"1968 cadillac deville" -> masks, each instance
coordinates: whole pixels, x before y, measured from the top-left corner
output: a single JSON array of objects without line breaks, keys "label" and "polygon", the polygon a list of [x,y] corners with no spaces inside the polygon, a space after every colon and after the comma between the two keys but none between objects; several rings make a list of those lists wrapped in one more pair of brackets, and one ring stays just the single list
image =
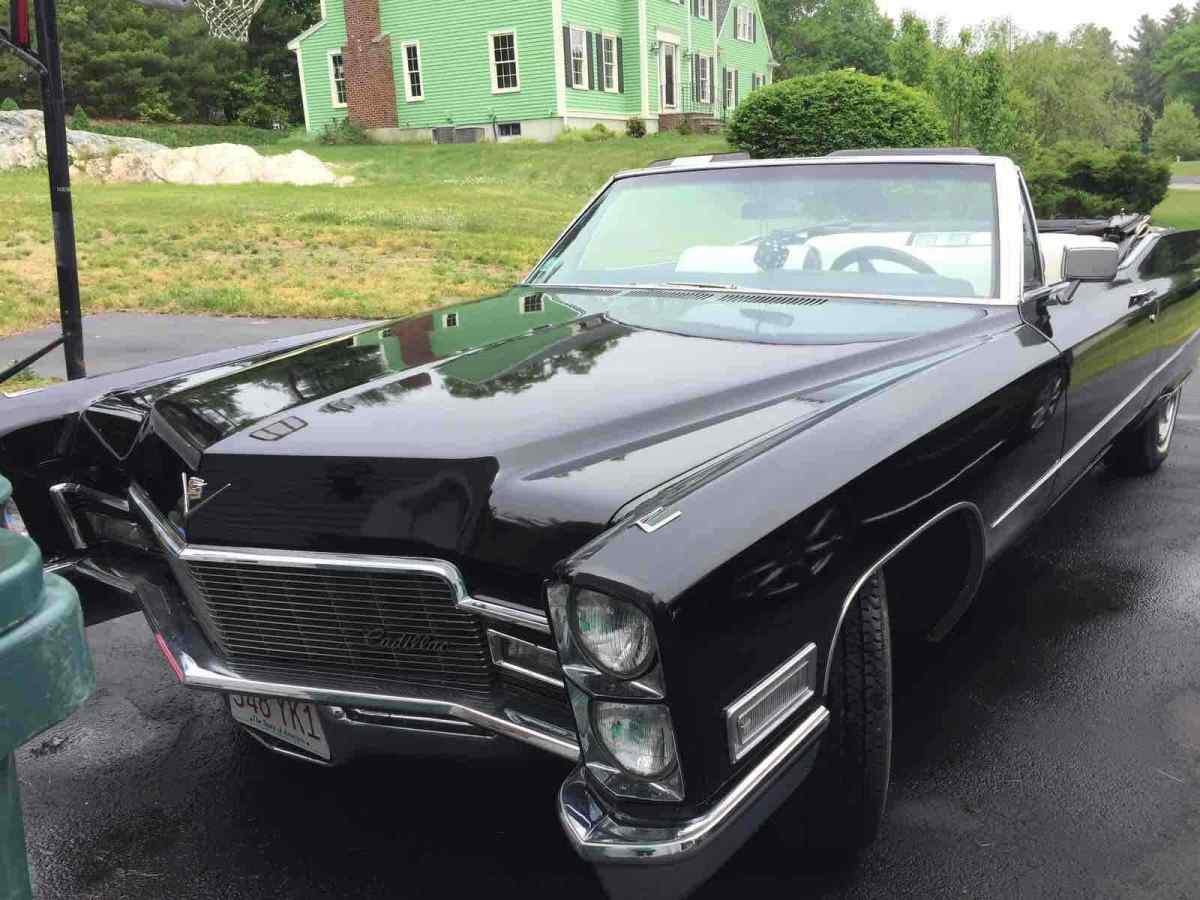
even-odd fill
[{"label": "1968 cadillac deville", "polygon": [[1099,460],[1124,473],[1151,473],[1168,456],[1180,391],[1200,350],[1200,232],[1154,230],[1144,217],[1037,224],[1019,171],[1010,160],[954,151],[850,153],[808,160],[687,159],[615,176],[520,285],[500,296],[407,319],[200,356],[0,400],[0,467],[16,485],[7,527],[26,527],[86,598],[127,597],[142,607],[166,662],[184,685],[227,693],[232,717],[272,751],[324,765],[371,753],[495,754],[527,745],[577,763],[556,799],[567,839],[616,896],[681,896],[707,878],[764,822],[804,847],[857,847],[871,840],[881,821],[890,777],[890,651],[896,636],[941,640],[967,609],[985,568]]}]

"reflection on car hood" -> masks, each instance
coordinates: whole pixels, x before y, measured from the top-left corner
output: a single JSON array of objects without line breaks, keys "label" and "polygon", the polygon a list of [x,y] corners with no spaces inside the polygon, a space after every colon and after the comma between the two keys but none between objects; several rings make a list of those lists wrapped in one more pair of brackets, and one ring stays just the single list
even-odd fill
[{"label": "reflection on car hood", "polygon": [[800,346],[691,338],[608,320],[596,295],[538,294],[516,289],[499,297],[393,323],[217,373],[210,381],[190,376],[180,389],[145,389],[137,396],[154,409],[154,427],[202,454],[201,473],[211,486],[233,485],[189,521],[189,539],[194,542],[440,555],[489,560],[541,570],[597,533],[627,502],[739,445],[819,412],[825,405],[981,336],[1005,324],[982,317],[956,329],[914,338]]}]

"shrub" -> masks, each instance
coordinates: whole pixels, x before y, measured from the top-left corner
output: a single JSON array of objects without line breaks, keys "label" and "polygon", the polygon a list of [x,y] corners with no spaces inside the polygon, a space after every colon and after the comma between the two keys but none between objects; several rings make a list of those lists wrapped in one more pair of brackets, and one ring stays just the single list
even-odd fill
[{"label": "shrub", "polygon": [[1134,152],[1067,144],[1061,144],[1040,151],[1026,168],[1026,175],[1036,213],[1040,217],[1108,217],[1124,211],[1148,213],[1167,196],[1171,174],[1169,165]]},{"label": "shrub", "polygon": [[945,144],[949,136],[932,100],[923,92],[896,81],[849,70],[838,70],[779,82],[754,91],[736,108],[727,132],[731,144],[755,157],[820,156],[840,149],[863,148],[935,146]]},{"label": "shrub", "polygon": [[345,117],[337,122],[328,123],[317,139],[321,144],[334,145],[354,145],[370,143],[370,139],[365,129]]},{"label": "shrub", "polygon": [[150,89],[143,92],[140,100],[134,107],[135,112],[141,121],[156,123],[176,123],[181,120],[170,107],[170,99],[166,93],[157,89]]},{"label": "shrub", "polygon": [[1177,159],[1190,160],[1200,156],[1200,123],[1190,103],[1183,100],[1174,100],[1166,105],[1162,117],[1154,124],[1151,139],[1151,147],[1155,156],[1172,160]]},{"label": "shrub", "polygon": [[583,130],[571,129],[566,129],[558,134],[555,139],[556,143],[597,142],[606,141],[616,137],[616,134],[601,123],[597,123],[590,129]]},{"label": "shrub", "polygon": [[10,97],[6,97],[0,104],[0,111],[18,111],[20,108],[15,100]]},{"label": "shrub", "polygon": [[626,123],[626,132],[629,137],[636,138],[642,138],[646,136],[647,130],[644,121],[638,118],[630,118]]},{"label": "shrub", "polygon": [[69,122],[69,127],[74,130],[87,130],[91,125],[90,118],[84,109],[81,105],[76,105]]},{"label": "shrub", "polygon": [[675,129],[678,134],[682,136],[688,136],[694,133],[693,127],[690,121],[687,117],[682,117]]},{"label": "shrub", "polygon": [[286,127],[288,116],[287,110],[263,100],[254,100],[239,110],[237,117],[238,124],[261,129],[270,129]]}]

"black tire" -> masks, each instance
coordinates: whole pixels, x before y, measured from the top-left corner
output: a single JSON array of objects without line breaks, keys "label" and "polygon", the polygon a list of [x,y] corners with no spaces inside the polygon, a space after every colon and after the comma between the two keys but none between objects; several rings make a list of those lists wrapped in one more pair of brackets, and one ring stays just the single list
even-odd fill
[{"label": "black tire", "polygon": [[1108,454],[1107,463],[1114,471],[1127,476],[1149,475],[1159,469],[1168,457],[1177,417],[1181,390],[1177,390],[1158,399],[1142,423],[1118,436]]},{"label": "black tire", "polygon": [[773,832],[786,844],[806,849],[854,853],[870,844],[877,835],[884,813],[890,780],[892,723],[891,645],[884,574],[876,573],[864,584],[849,607],[834,651],[827,704],[832,716],[814,767],[805,783],[770,821]]}]

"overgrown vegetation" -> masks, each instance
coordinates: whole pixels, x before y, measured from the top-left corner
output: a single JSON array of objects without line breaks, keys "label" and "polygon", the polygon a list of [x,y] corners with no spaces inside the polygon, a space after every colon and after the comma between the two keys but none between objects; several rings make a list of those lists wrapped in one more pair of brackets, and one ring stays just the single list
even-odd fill
[{"label": "overgrown vegetation", "polygon": [[756,157],[817,156],[842,148],[912,147],[945,144],[948,134],[929,96],[898,81],[842,70],[783,81],[757,90],[739,105],[728,128],[729,140],[735,146]]},{"label": "overgrown vegetation", "polygon": [[173,148],[195,146],[217,143],[236,143],[259,147],[276,144],[288,138],[288,132],[239,126],[226,126],[183,124],[158,124],[92,120],[87,130],[113,136],[141,138]]},{"label": "overgrown vegetation", "polygon": [[321,144],[333,146],[346,145],[363,145],[371,142],[365,129],[346,118],[328,124],[317,138]]}]

